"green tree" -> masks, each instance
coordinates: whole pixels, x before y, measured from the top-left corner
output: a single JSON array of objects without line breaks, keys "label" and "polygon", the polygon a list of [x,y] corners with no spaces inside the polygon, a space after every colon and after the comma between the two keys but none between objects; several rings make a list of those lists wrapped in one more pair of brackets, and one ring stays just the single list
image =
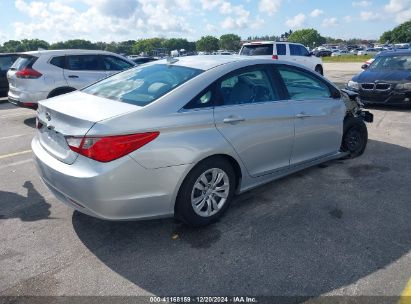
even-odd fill
[{"label": "green tree", "polygon": [[187,51],[190,51],[191,52],[196,50],[196,42],[192,42],[190,41],[188,45]]},{"label": "green tree", "polygon": [[391,43],[406,43],[411,42],[411,21],[407,21],[394,28],[394,29],[390,31],[384,32],[380,38],[380,42],[384,44],[387,40]]},{"label": "green tree", "polygon": [[133,54],[147,53],[155,49],[162,48],[165,40],[164,38],[150,38],[148,39],[141,39],[136,41],[133,45],[132,50]]},{"label": "green tree", "polygon": [[[112,52],[116,52],[122,54],[128,55],[132,54],[133,50],[133,47],[136,41],[134,40],[126,40],[128,41],[124,41],[116,43],[116,50]],[[112,44],[111,42],[110,46]]]},{"label": "green tree", "polygon": [[379,40],[382,43],[393,42],[393,32],[391,31],[388,31],[384,32],[381,36]]},{"label": "green tree", "polygon": [[219,44],[220,48],[226,50],[232,50],[237,51],[240,49],[241,37],[235,34],[225,34],[220,37]]},{"label": "green tree", "polygon": [[204,51],[209,52],[217,50],[219,47],[219,39],[213,36],[202,36],[196,43],[196,47],[197,51]]},{"label": "green tree", "polygon": [[97,42],[96,45],[97,45],[99,49],[107,51],[116,53],[118,49],[118,45],[115,41],[108,43],[101,42]]},{"label": "green tree", "polygon": [[326,42],[326,39],[319,34],[317,30],[313,29],[300,29],[302,30],[297,30],[291,33],[288,38],[288,41],[302,44],[309,47],[317,46],[321,45]]},{"label": "green tree", "polygon": [[90,50],[98,49],[97,45],[87,40],[79,39],[74,39],[72,40],[68,40],[64,42],[60,42],[54,43],[50,45],[50,49],[92,49]]},{"label": "green tree", "polygon": [[163,42],[163,47],[164,47],[170,50],[179,50],[183,49],[188,50],[190,47],[190,45],[187,39],[177,38],[170,38],[172,39],[168,39]]},{"label": "green tree", "polygon": [[10,40],[3,43],[3,51],[6,52],[22,52],[26,51],[26,50],[23,44],[19,41],[14,40]]}]

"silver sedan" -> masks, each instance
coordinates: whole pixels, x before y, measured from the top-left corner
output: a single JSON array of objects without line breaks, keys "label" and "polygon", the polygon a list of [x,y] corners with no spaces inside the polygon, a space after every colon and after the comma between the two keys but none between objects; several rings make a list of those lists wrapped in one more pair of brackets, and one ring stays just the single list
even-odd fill
[{"label": "silver sedan", "polygon": [[37,119],[38,132],[31,143],[39,173],[47,186],[62,202],[81,212],[100,218],[114,220],[145,219],[174,216],[190,225],[206,225],[220,217],[228,207],[234,195],[294,172],[332,159],[357,156],[363,153],[367,142],[367,129],[364,121],[373,115],[362,111],[349,92],[343,93],[323,77],[300,66],[281,61],[229,56],[194,56],[152,62],[112,76],[81,90],[40,102]]}]

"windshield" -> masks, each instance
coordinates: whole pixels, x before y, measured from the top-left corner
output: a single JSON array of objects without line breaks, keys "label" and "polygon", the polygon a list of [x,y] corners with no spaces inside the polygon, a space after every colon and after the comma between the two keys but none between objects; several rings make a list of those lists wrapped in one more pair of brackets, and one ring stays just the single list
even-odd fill
[{"label": "windshield", "polygon": [[397,56],[385,56],[377,57],[371,65],[370,65],[368,69],[371,70],[411,70],[411,55],[399,55]]},{"label": "windshield", "polygon": [[241,50],[240,55],[252,56],[263,55],[268,55],[272,56],[273,54],[273,44],[257,44],[253,45],[244,45]]},{"label": "windshield", "polygon": [[94,95],[140,106],[144,106],[149,104],[185,82],[196,76],[202,72],[202,70],[179,66],[164,64],[153,64],[151,65],[144,65],[112,76],[83,89],[83,92]]}]

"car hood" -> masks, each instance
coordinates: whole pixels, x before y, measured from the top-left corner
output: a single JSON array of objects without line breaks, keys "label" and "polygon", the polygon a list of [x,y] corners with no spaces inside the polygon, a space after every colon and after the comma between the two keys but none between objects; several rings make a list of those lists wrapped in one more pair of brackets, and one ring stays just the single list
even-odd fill
[{"label": "car hood", "polygon": [[393,82],[410,82],[411,80],[411,71],[392,71],[394,70],[386,71],[381,71],[367,70],[353,77],[353,81],[361,83],[380,81]]}]

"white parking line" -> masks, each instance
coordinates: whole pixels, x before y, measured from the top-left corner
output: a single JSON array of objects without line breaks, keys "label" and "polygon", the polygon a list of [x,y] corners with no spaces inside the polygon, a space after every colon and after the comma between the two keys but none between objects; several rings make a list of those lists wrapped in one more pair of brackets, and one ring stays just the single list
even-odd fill
[{"label": "white parking line", "polygon": [[31,152],[31,150],[24,150],[26,151],[21,151],[8,154],[2,155],[0,155],[0,159],[2,159],[15,156],[26,154]]},{"label": "white parking line", "polygon": [[33,116],[33,113],[16,113],[12,114],[0,115],[0,119],[5,118],[12,118],[22,116]]},{"label": "white parking line", "polygon": [[34,160],[32,159],[27,159],[25,160],[19,161],[4,165],[2,165],[0,166],[0,170],[8,167],[20,165],[32,162]]},{"label": "white parking line", "polygon": [[32,135],[31,133],[27,133],[25,134],[21,134],[4,137],[1,137],[0,140],[5,140],[13,138],[21,137],[23,136]]}]

